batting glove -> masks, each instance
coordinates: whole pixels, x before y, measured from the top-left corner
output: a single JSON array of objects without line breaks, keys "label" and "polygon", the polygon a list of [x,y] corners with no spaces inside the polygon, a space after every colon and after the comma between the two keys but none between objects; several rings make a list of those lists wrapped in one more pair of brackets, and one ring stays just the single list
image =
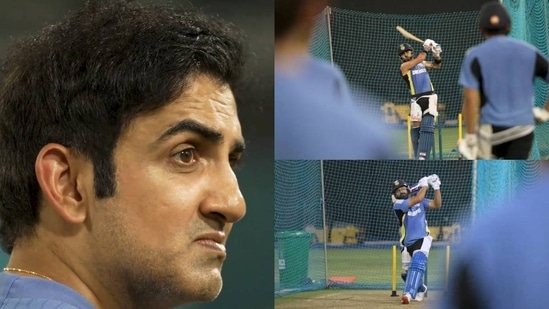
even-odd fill
[{"label": "batting glove", "polygon": [[434,174],[429,176],[429,185],[435,190],[439,190],[440,188],[441,182],[438,176],[439,175]]},{"label": "batting glove", "polygon": [[428,183],[430,184],[439,179],[438,175],[434,174],[433,174],[429,176],[428,177]]},{"label": "batting glove", "polygon": [[538,107],[535,107],[533,108],[534,118],[537,124],[543,123],[549,121],[549,113],[546,109]]},{"label": "batting glove", "polygon": [[428,184],[428,177],[425,177],[421,178],[418,182],[418,186],[422,187],[426,187],[430,186]]},{"label": "batting glove", "polygon": [[439,44],[435,43],[436,44],[432,47],[431,52],[432,52],[435,59],[440,59],[440,53],[442,52],[441,48]]},{"label": "batting glove", "polygon": [[458,149],[461,154],[466,158],[464,159],[473,160],[477,159],[478,153],[478,143],[476,134],[469,134],[465,133],[465,139],[462,139],[458,141]]},{"label": "batting glove", "polygon": [[434,40],[428,39],[424,41],[423,45],[423,49],[427,52],[429,52],[434,44],[436,42],[432,41]]},{"label": "batting glove", "polygon": [[440,44],[436,43],[434,43],[432,50],[432,52],[438,55],[440,55],[440,54],[442,51]]}]

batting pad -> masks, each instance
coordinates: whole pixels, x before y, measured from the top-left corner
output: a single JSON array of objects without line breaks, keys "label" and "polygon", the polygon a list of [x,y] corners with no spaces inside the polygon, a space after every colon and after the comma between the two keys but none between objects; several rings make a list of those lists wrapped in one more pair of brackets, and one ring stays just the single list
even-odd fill
[{"label": "batting pad", "polygon": [[411,128],[410,132],[413,149],[414,158],[417,158],[418,154],[418,146],[420,135],[420,128],[418,127],[416,128]]},{"label": "batting pad", "polygon": [[422,119],[420,129],[420,134],[418,150],[418,155],[425,158],[425,159],[429,159],[430,153],[433,147],[434,143],[434,137],[435,123],[433,115],[425,115]]},{"label": "batting pad", "polygon": [[427,256],[422,251],[417,251],[413,256],[408,272],[404,293],[410,293],[413,298],[415,298],[417,294],[419,287],[421,287],[423,283],[422,280],[426,269],[427,263]]}]

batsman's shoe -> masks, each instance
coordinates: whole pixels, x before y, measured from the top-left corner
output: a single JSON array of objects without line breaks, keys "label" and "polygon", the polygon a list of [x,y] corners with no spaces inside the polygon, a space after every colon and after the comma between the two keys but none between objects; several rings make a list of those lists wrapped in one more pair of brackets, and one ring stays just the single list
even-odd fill
[{"label": "batsman's shoe", "polygon": [[410,294],[409,293],[405,293],[401,298],[401,303],[404,304],[409,304],[412,298]]},{"label": "batsman's shoe", "polygon": [[422,301],[423,301],[425,293],[427,292],[428,288],[424,283],[418,290],[418,292],[416,296],[415,301],[421,302]]}]

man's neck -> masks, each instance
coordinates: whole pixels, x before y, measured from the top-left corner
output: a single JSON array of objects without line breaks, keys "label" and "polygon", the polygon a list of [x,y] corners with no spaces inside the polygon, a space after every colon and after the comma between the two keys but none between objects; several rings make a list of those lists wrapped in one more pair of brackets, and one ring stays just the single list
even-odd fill
[{"label": "man's neck", "polygon": [[[86,266],[82,261],[74,262],[79,259],[79,252],[60,251],[53,249],[58,247],[53,243],[36,239],[23,241],[14,247],[7,267],[21,269],[34,272],[47,277],[74,290],[88,300],[95,308],[102,309],[108,308],[111,309],[122,308],[113,295],[119,295],[109,287],[105,286],[97,277],[93,275],[92,269]],[[16,273],[19,275],[27,275],[32,276],[32,274],[28,274]],[[68,260],[67,256],[72,256]]]}]

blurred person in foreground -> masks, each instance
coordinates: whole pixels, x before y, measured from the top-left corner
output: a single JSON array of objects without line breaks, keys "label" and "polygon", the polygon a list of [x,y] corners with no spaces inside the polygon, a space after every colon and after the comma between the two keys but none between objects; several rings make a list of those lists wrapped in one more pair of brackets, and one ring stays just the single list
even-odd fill
[{"label": "blurred person in foreground", "polygon": [[466,54],[462,63],[458,84],[463,87],[463,102],[462,113],[466,124],[464,138],[458,142],[458,148],[466,159],[516,159],[525,160],[529,158],[534,140],[535,124],[549,121],[549,99],[542,108],[534,106],[535,100],[535,81],[538,77],[546,83],[549,83],[549,58],[531,44],[508,36],[511,29],[511,18],[504,6],[495,0],[482,5],[479,15],[479,29],[486,41],[469,49]]},{"label": "blurred person in foreground", "polygon": [[365,113],[362,108],[358,108],[345,77],[339,68],[326,61],[312,57],[309,53],[309,44],[316,18],[328,4],[328,0],[275,0],[275,160],[292,159],[388,159],[393,157],[391,140],[379,120]]},{"label": "blurred person in foreground", "polygon": [[181,11],[164,6],[142,5],[134,1],[108,1],[88,1],[81,9],[65,19],[18,43],[11,49],[4,63],[0,85],[0,229],[2,248],[12,256],[0,276],[0,308],[149,308],[159,309],[216,299],[222,287],[221,269],[226,257],[225,243],[234,223],[245,215],[245,204],[234,171],[245,147],[232,89],[239,81],[244,61],[240,32],[217,17],[211,18],[195,11]]},{"label": "blurred person in foreground", "polygon": [[505,309],[528,308],[547,308],[547,300],[544,296],[549,270],[549,246],[546,245],[549,228],[546,221],[549,216],[549,209],[545,192],[549,186],[549,163],[545,161],[537,161],[541,166],[541,177],[524,192],[500,207],[490,207],[493,211],[476,221],[468,231],[463,235],[461,243],[456,244],[456,255],[451,259],[449,285],[445,295],[433,308],[438,309]]}]

